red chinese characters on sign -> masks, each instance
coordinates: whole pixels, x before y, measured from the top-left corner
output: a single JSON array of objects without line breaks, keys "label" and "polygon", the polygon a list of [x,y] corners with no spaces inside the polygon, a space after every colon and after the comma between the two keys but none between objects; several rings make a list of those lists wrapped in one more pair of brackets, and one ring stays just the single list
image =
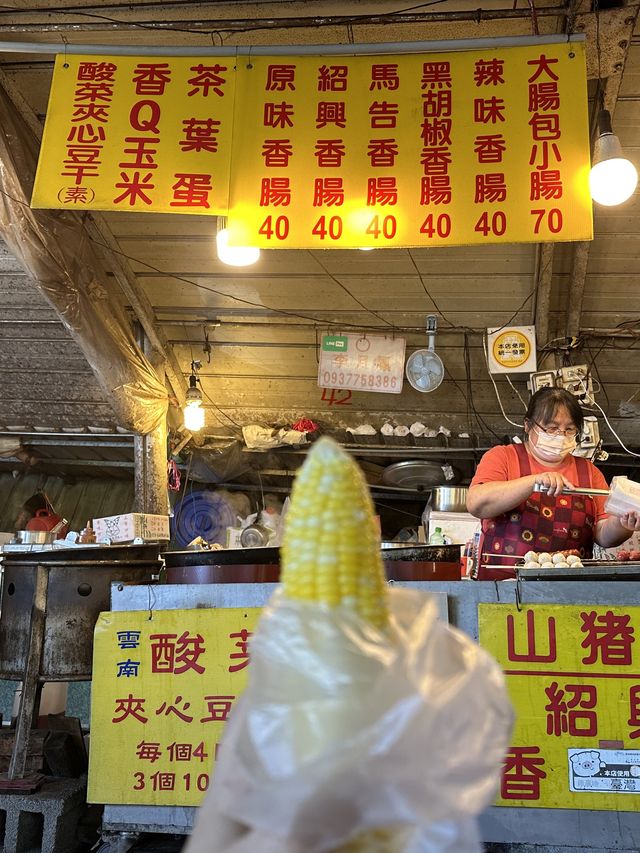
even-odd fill
[{"label": "red chinese characters on sign", "polygon": [[546,625],[542,626],[538,625],[540,633],[536,634],[536,613],[532,608],[526,611],[526,648],[520,651],[516,650],[516,628],[514,616],[508,613],[506,620],[507,640],[507,650],[508,660],[516,662],[538,662],[543,663],[554,662],[557,657],[556,622],[554,617],[546,617]]},{"label": "red chinese characters on sign", "polygon": [[201,675],[206,670],[198,661],[202,654],[206,651],[203,638],[199,633],[192,636],[185,631],[179,638],[177,634],[150,634],[151,672],[181,674],[189,670],[193,670]]},{"label": "red chinese characters on sign", "polygon": [[233,701],[235,700],[236,696],[205,696],[204,699],[207,704],[207,712],[205,716],[201,718],[200,722],[204,723],[209,722],[226,722],[233,705]]},{"label": "red chinese characters on sign", "polygon": [[[497,126],[506,121],[506,107],[504,99],[492,93],[479,94],[473,100],[473,122],[483,131],[476,134],[473,143],[473,149],[478,165],[498,165],[490,171],[478,171],[475,176],[474,205],[493,205],[505,203],[508,197],[508,189],[505,174],[499,167],[507,150],[506,141],[503,133],[499,132]],[[473,79],[476,88],[482,91],[488,87],[492,90],[505,84],[504,59],[493,57],[488,59],[482,58],[474,63]],[[475,231],[486,237],[495,235],[501,236],[507,231],[507,220],[504,211],[492,208],[482,212],[475,226]]]},{"label": "red chinese characters on sign", "polygon": [[280,128],[293,127],[294,108],[292,104],[284,102],[277,103],[273,102],[268,102],[264,104],[263,113],[263,126],[269,128]]},{"label": "red chinese characters on sign", "polygon": [[264,161],[264,165],[269,168],[278,168],[287,167],[290,159],[293,155],[293,146],[290,139],[266,139],[263,144],[261,153]]},{"label": "red chinese characters on sign", "polygon": [[164,715],[168,717],[174,715],[184,722],[189,723],[193,722],[193,716],[186,713],[191,706],[191,703],[183,698],[182,696],[178,695],[173,703],[163,702],[155,711],[156,716]]},{"label": "red chinese characters on sign", "polygon": [[136,67],[132,78],[135,88],[135,95],[150,95],[155,96],[164,94],[165,90],[171,79],[171,71],[168,63],[139,63]]},{"label": "red chinese characters on sign", "polygon": [[370,91],[383,89],[391,91],[397,90],[400,85],[400,80],[398,72],[398,65],[395,63],[382,63],[371,65],[371,80],[369,88]]},{"label": "red chinese characters on sign", "polygon": [[113,723],[120,723],[130,717],[141,723],[145,723],[149,720],[145,715],[145,698],[134,697],[131,693],[126,697],[116,699],[116,706],[114,712]]},{"label": "red chinese characters on sign", "polygon": [[314,180],[313,207],[329,206],[343,206],[345,198],[343,178],[317,178]]},{"label": "red chinese characters on sign", "polygon": [[633,739],[640,737],[640,685],[633,685],[629,691],[629,718],[627,722],[630,728],[629,737]]},{"label": "red chinese characters on sign", "polygon": [[[236,697],[235,695],[205,695],[198,706],[203,716],[198,717],[199,723],[226,722]],[[116,699],[112,723],[122,723],[129,719],[138,723],[145,724],[149,720],[145,707],[147,699],[130,695],[126,697]],[[173,720],[177,719],[186,724],[191,724],[197,716],[195,708],[191,714],[192,702],[178,694],[173,701],[164,701],[152,712],[158,717],[167,717]],[[152,745],[143,742],[140,747],[148,751],[152,750]],[[150,754],[146,754],[147,760],[151,760]]]},{"label": "red chinese characters on sign", "polygon": [[234,645],[239,651],[231,652],[229,656],[231,661],[237,661],[229,665],[228,670],[231,673],[239,671],[245,668],[249,663],[248,640],[253,634],[245,629],[240,630],[242,631],[231,633],[228,638],[236,641]]},{"label": "red chinese characters on sign", "polygon": [[[532,168],[530,174],[530,201],[535,202],[561,199],[563,195],[563,184],[560,170],[557,165],[563,162],[559,142],[561,135],[559,110],[560,106],[559,77],[553,67],[559,61],[555,58],[550,58],[543,54],[536,58],[527,61],[532,70],[528,78],[528,111],[530,115],[529,123],[532,140],[529,163]],[[550,229],[555,233],[560,233],[563,224],[561,211],[557,208],[552,208],[549,212],[547,221]],[[535,209],[530,211],[535,218],[534,232],[538,234],[543,211]]]},{"label": "red chinese characters on sign", "polygon": [[263,178],[261,181],[259,206],[289,206],[291,202],[291,196],[290,179],[285,177],[280,178],[275,177],[271,178]]},{"label": "red chinese characters on sign", "polygon": [[[131,129],[134,133],[124,139],[123,159],[117,165],[121,169],[120,180],[115,182],[115,188],[122,191],[113,199],[113,204],[127,204],[133,208],[140,202],[148,206],[153,203],[152,195],[155,188],[154,172],[158,167],[156,157],[161,139],[159,126],[161,115],[161,108],[158,101],[144,98],[135,102],[130,110],[128,118]],[[133,81],[136,86],[142,85],[141,80],[150,79],[148,85],[157,87],[159,92],[164,93],[166,86],[162,79],[149,78],[149,66],[143,63],[137,65],[133,73]]]},{"label": "red chinese characters on sign", "polygon": [[505,758],[501,783],[501,798],[508,799],[540,800],[540,781],[546,778],[546,772],[542,769],[545,763],[538,746],[511,746]]},{"label": "red chinese characters on sign", "polygon": [[[368,106],[368,111],[370,126],[373,131],[381,131],[381,136],[373,136],[367,141],[366,154],[371,170],[388,169],[395,169],[400,152],[399,140],[388,132],[396,128],[399,111],[399,103],[385,98],[381,93],[395,93],[401,88],[401,81],[398,64],[394,62],[375,62],[370,65],[368,91],[373,94]],[[396,175],[372,176],[366,178],[366,206],[371,207],[395,206],[398,202],[399,196],[398,183]],[[379,227],[378,217],[374,216],[366,228],[366,234],[372,234],[376,239],[381,235],[387,238],[390,233],[395,231],[395,216],[386,216],[383,221],[383,229]],[[387,234],[384,230],[384,222],[387,222]]]},{"label": "red chinese characters on sign", "polygon": [[149,742],[143,741],[138,744],[136,751],[136,757],[140,760],[148,761],[153,763],[161,758],[162,752],[159,742]]},{"label": "red chinese characters on sign", "polygon": [[317,104],[316,121],[315,120],[316,129],[322,129],[328,125],[332,125],[341,128],[346,128],[346,104],[343,102],[332,102],[322,101]]},{"label": "red chinese characters on sign", "polygon": [[318,69],[317,80],[317,87],[319,92],[342,92],[347,91],[348,81],[348,66],[329,66],[323,65]]},{"label": "red chinese characters on sign", "polygon": [[201,763],[210,757],[206,749],[204,741],[200,741],[198,744],[173,742],[162,747],[160,742],[152,742],[142,741],[137,745],[136,752],[136,757],[142,761],[148,761],[153,764],[165,755],[169,762],[187,762],[197,758]]},{"label": "red chinese characters on sign", "polygon": [[547,712],[547,734],[558,736],[565,734],[581,737],[596,736],[598,728],[597,715],[594,709],[597,702],[597,688],[592,685],[567,684],[561,689],[556,681],[544,690],[549,700],[545,708]]},{"label": "red chinese characters on sign", "polygon": [[171,188],[173,192],[173,198],[169,205],[172,207],[201,207],[207,209],[210,207],[209,200],[209,194],[213,188],[211,175],[198,173],[176,173],[174,176],[175,180]]},{"label": "red chinese characters on sign", "polygon": [[81,62],[78,69],[73,99],[72,123],[67,136],[66,153],[63,163],[62,177],[69,177],[73,179],[74,185],[65,189],[61,199],[63,203],[84,204],[93,200],[95,194],[91,188],[85,185],[86,180],[98,177],[102,161],[102,155],[107,135],[105,126],[109,120],[110,110],[116,76],[117,66],[109,62]]},{"label": "red chinese characters on sign", "polygon": [[226,79],[223,73],[228,71],[228,67],[216,64],[210,65],[199,64],[191,67],[192,76],[188,79],[188,83],[191,88],[187,92],[187,97],[203,96],[205,99],[211,95],[222,98],[225,94],[224,87],[226,83]]},{"label": "red chinese characters on sign", "polygon": [[420,154],[420,161],[423,173],[420,190],[420,204],[424,206],[449,205],[452,199],[450,168],[452,161],[451,149],[452,137],[452,79],[450,62],[445,61],[423,63],[421,81],[422,120],[420,127],[422,146]]},{"label": "red chinese characters on sign", "polygon": [[394,129],[397,125],[397,119],[399,112],[399,104],[385,101],[373,101],[369,106],[368,112],[370,117],[370,125],[372,129]]},{"label": "red chinese characters on sign", "polygon": [[274,64],[268,66],[265,87],[265,91],[277,91],[282,92],[288,90],[295,91],[295,73],[296,69],[295,65],[283,64]]},{"label": "red chinese characters on sign", "polygon": [[341,166],[346,153],[346,147],[343,139],[318,139],[315,144],[314,154],[319,168],[337,168]]},{"label": "red chinese characters on sign", "polygon": [[634,630],[630,623],[630,615],[618,615],[609,610],[604,615],[597,615],[595,611],[580,613],[582,621],[581,631],[586,634],[581,644],[582,648],[589,649],[589,653],[581,660],[585,664],[592,664],[599,660],[605,665],[630,665],[632,660],[632,645],[635,641]]},{"label": "red chinese characters on sign", "polygon": [[[637,673],[628,669],[638,665],[634,659],[635,627],[632,614],[611,609],[577,610],[573,618],[571,631],[560,631],[556,623],[563,615],[553,616],[531,607],[521,614],[505,613],[502,646],[507,661],[517,664],[512,670],[505,666],[506,676],[531,677],[530,685],[521,687],[522,697],[526,697],[528,719],[543,720],[539,743],[531,744],[531,731],[526,731],[527,745],[513,746],[507,756],[501,790],[503,800],[541,800],[541,784],[548,774],[559,748],[578,745],[574,739],[621,739],[626,735],[631,742],[640,738],[640,683],[629,683],[626,679],[637,679]],[[624,710],[618,719],[612,716],[609,685],[615,684],[617,677],[616,700]],[[551,747],[551,739],[563,739],[557,746]]]},{"label": "red chinese characters on sign", "polygon": [[367,205],[372,206],[380,205],[381,206],[392,206],[397,204],[398,200],[398,195],[397,182],[395,177],[380,177],[378,178],[369,178],[367,188]]},{"label": "red chinese characters on sign", "polygon": [[217,135],[219,132],[221,122],[211,118],[201,119],[192,118],[183,120],[183,137],[179,143],[181,150],[186,152],[190,151],[216,153],[218,149],[218,142]]},{"label": "red chinese characters on sign", "polygon": [[[124,138],[123,157],[118,164],[120,174],[114,185],[116,193],[113,199],[114,205],[131,208],[151,206],[154,202],[159,154],[162,142],[160,127],[162,114],[161,100],[170,91],[172,70],[167,62],[138,62],[133,71],[131,81],[137,98],[130,110],[128,118],[132,133]],[[213,189],[212,176],[210,172],[197,169],[174,172],[171,187],[172,196],[169,207],[210,209],[210,195]],[[217,154],[221,122],[212,116],[209,109],[207,116],[187,115],[181,122],[182,138],[178,141],[181,152],[208,156]],[[217,99],[225,96],[227,66],[198,64],[190,67],[185,96],[192,99],[189,109],[195,109],[200,99]]]}]

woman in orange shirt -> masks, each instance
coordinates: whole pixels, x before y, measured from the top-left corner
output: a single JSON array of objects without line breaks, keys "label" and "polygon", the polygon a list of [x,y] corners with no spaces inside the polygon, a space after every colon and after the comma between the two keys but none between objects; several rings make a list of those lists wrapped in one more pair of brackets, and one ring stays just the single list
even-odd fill
[{"label": "woman in orange shirt", "polygon": [[[612,547],[628,539],[632,532],[640,529],[640,513],[631,512],[619,517],[607,514],[604,509],[605,497],[562,494],[564,488],[584,488],[607,489],[608,485],[602,474],[590,461],[572,455],[583,428],[583,413],[575,397],[563,389],[543,388],[532,395],[524,420],[525,443],[491,448],[482,458],[470,485],[467,502],[468,511],[482,520],[481,555],[478,580],[515,578],[514,557],[523,557],[528,551],[545,552],[575,549],[584,557],[591,558],[594,541],[604,547]],[[486,563],[500,568],[486,569]],[[542,492],[535,491],[536,486],[544,487]]]}]

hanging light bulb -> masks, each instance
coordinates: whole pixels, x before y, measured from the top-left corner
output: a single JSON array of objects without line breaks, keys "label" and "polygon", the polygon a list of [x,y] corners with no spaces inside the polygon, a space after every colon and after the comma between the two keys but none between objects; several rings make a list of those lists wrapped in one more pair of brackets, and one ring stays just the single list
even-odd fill
[{"label": "hanging light bulb", "polygon": [[618,138],[612,131],[611,117],[609,111],[602,109],[599,115],[599,135],[594,145],[593,165],[589,177],[591,197],[598,203],[607,206],[614,206],[622,203],[631,197],[638,183],[638,174],[632,163],[625,158]]},{"label": "hanging light bulb", "polygon": [[196,361],[192,361],[191,368],[192,372],[189,378],[189,387],[185,396],[186,403],[184,411],[184,424],[187,429],[193,432],[197,432],[203,428],[205,420],[205,414],[202,405],[202,394],[200,390],[197,386],[198,381],[197,372],[200,366],[200,362]]},{"label": "hanging light bulb", "polygon": [[218,219],[218,227],[216,235],[216,246],[218,259],[225,264],[235,266],[247,266],[256,263],[260,256],[260,249],[256,247],[240,246],[229,246],[228,241],[228,230],[226,227],[226,220],[223,216]]}]

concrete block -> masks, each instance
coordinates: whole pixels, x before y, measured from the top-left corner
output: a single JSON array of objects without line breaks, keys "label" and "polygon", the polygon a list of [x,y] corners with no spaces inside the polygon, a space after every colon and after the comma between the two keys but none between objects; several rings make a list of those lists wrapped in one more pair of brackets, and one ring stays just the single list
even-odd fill
[{"label": "concrete block", "polygon": [[2,853],[71,853],[76,845],[75,839],[77,823],[86,803],[86,777],[79,779],[48,779],[39,791],[32,794],[0,794],[0,831],[4,823]]}]

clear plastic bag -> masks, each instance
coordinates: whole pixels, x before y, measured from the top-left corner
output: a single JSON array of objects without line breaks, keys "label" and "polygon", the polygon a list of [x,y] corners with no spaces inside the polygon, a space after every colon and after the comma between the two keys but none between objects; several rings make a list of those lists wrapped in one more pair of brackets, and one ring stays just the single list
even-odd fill
[{"label": "clear plastic bag", "polygon": [[[391,588],[392,629],[384,635],[346,611],[288,601],[277,594],[265,611],[253,642],[249,684],[227,727],[213,782],[186,850],[192,853],[321,853],[340,849],[378,851],[402,850],[406,853],[480,853],[474,819],[494,798],[513,719],[500,668],[486,652],[462,633],[439,621],[434,598],[414,590]],[[361,839],[362,834],[395,826],[390,847],[386,831]]]},{"label": "clear plastic bag", "polygon": [[605,511],[613,515],[621,516],[629,512],[636,511],[640,511],[640,483],[630,480],[625,476],[617,476],[612,478],[609,496],[607,498],[605,504]]}]

